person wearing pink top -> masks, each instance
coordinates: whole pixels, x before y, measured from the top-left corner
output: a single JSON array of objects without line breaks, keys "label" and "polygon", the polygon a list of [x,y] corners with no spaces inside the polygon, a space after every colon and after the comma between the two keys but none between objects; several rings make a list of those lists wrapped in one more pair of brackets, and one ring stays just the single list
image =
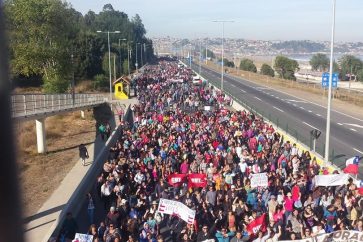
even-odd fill
[{"label": "person wearing pink top", "polygon": [[290,214],[292,213],[293,209],[294,199],[293,201],[291,192],[288,192],[286,197],[285,198],[284,202],[285,218],[287,219]]},{"label": "person wearing pink top", "polygon": [[180,169],[180,173],[183,174],[187,174],[189,169],[189,163],[188,165],[187,160],[183,160],[185,161],[181,164]]}]

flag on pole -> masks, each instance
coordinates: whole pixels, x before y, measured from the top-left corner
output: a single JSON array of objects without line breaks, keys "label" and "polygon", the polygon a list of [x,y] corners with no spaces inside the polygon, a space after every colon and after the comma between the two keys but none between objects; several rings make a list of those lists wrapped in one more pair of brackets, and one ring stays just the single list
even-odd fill
[{"label": "flag on pole", "polygon": [[259,231],[265,232],[266,228],[265,219],[266,214],[264,214],[259,217],[258,217],[247,225],[247,231],[251,234],[255,235],[258,234]]},{"label": "flag on pole", "polygon": [[357,175],[358,173],[359,168],[357,164],[350,164],[345,168],[343,169],[344,173],[347,173]]},{"label": "flag on pole", "polygon": [[352,157],[346,160],[346,166],[351,165],[349,164],[354,164],[358,165],[359,163],[359,156],[356,156]]},{"label": "flag on pole", "polygon": [[360,160],[359,156],[355,156],[346,160],[346,168],[343,169],[344,173],[347,173],[357,175],[359,172],[359,160]]}]

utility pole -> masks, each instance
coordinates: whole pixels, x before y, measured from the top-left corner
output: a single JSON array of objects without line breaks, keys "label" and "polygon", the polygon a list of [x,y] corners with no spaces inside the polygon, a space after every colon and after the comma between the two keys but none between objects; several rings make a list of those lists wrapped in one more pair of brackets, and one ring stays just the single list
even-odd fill
[{"label": "utility pole", "polygon": [[141,42],[140,46],[141,58],[141,66],[143,66],[143,45]]},{"label": "utility pole", "polygon": [[335,25],[335,12],[336,0],[332,0],[333,6],[333,14],[332,27],[331,42],[330,59],[329,80],[328,101],[327,111],[326,128],[325,152],[324,159],[325,163],[327,164],[329,160],[329,152],[330,132],[330,123],[331,103],[332,86],[333,66],[333,61],[334,45]]},{"label": "utility pole", "polygon": [[201,49],[202,45],[201,41],[200,39],[199,48],[200,46],[199,55],[199,76],[201,73],[201,69],[202,55],[202,47]]},{"label": "utility pole", "polygon": [[114,81],[117,79],[116,74],[116,56],[114,53],[114,59],[113,57],[114,63],[114,79],[115,77]]},{"label": "utility pole", "polygon": [[108,101],[112,101],[113,97],[112,99],[112,77],[111,62],[110,45],[110,33],[115,34],[121,33],[119,32],[121,31],[112,31],[114,32],[106,31],[102,31],[98,30],[97,33],[107,33],[108,45],[108,51],[109,67],[109,86],[110,96],[110,100]]},{"label": "utility pole", "polygon": [[74,73],[74,69],[73,52],[71,55],[72,74],[72,104],[74,107],[75,103],[75,80]]},{"label": "utility pole", "polygon": [[222,56],[221,67],[222,65],[221,72],[221,90],[223,94],[224,89],[223,91],[224,77],[224,24],[227,23],[231,23],[235,21],[219,20],[215,20],[217,21],[212,21],[215,22],[222,23]]},{"label": "utility pole", "polygon": [[130,51],[131,51],[129,48],[129,43],[127,43],[128,55],[128,76],[130,76],[130,53],[131,55]]}]

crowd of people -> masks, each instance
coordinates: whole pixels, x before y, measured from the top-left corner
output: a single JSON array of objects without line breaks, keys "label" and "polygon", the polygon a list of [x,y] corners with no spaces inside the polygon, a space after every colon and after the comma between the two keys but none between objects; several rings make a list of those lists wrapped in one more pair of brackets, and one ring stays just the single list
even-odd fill
[{"label": "crowd of people", "polygon": [[[351,179],[346,185],[330,187],[316,187],[313,183],[314,176],[325,173],[324,167],[320,167],[307,151],[299,150],[295,145],[286,140],[260,117],[246,111],[234,111],[229,107],[227,98],[216,89],[208,85],[193,85],[191,81],[193,71],[175,61],[162,61],[157,65],[148,66],[136,82],[138,93],[139,104],[133,107],[134,123],[125,123],[120,136],[103,167],[103,171],[97,179],[97,192],[107,213],[101,223],[96,225],[91,213],[89,234],[93,235],[93,241],[105,242],[132,241],[148,242],[161,241],[217,241],[224,242],[297,240],[338,230],[355,230],[363,232],[362,207],[362,198],[356,191],[356,186]],[[181,202],[196,212],[194,223],[188,224],[176,215],[168,215],[158,212],[158,202],[162,198]],[[173,174],[192,174],[206,174],[208,184],[204,187],[188,187],[187,182],[174,186],[168,183],[168,177]],[[267,173],[268,179],[268,187],[251,188],[250,174]],[[250,231],[247,226],[264,214],[264,225],[258,231]],[[89,210],[94,209],[94,199],[89,195]],[[214,108],[204,110],[205,105]]]}]

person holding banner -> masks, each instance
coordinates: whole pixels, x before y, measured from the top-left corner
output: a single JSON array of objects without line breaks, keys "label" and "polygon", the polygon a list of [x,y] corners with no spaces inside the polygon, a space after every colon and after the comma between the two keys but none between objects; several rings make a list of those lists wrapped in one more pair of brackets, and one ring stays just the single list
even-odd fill
[{"label": "person holding banner", "polygon": [[[327,231],[346,228],[352,230],[359,227],[362,208],[363,185],[349,180],[349,175],[337,171],[332,167],[317,161],[308,151],[297,151],[298,145],[291,147],[292,142],[286,139],[260,117],[247,111],[233,111],[229,109],[220,109],[215,105],[211,111],[200,111],[199,108],[185,110],[182,104],[193,103],[206,104],[218,104],[218,100],[224,100],[223,94],[210,86],[196,86],[190,85],[192,71],[173,61],[162,61],[155,65],[147,66],[135,81],[138,91],[139,104],[135,105],[134,122],[130,121],[130,126],[125,126],[115,146],[111,148],[114,158],[105,163],[106,168],[99,182],[98,193],[102,194],[107,203],[107,210],[116,204],[116,210],[120,215],[116,225],[127,235],[123,240],[129,235],[136,240],[156,240],[160,230],[170,234],[174,241],[208,239],[232,241],[233,237],[221,232],[220,228],[230,228],[229,232],[237,231],[236,240],[245,239],[260,241],[308,238],[308,230],[314,234],[320,222]],[[155,229],[155,233],[140,233],[139,228]],[[171,82],[177,73],[184,82]],[[336,215],[327,212],[324,217],[324,209],[330,206]],[[260,228],[271,224],[270,232]],[[205,223],[208,232],[203,232]],[[108,215],[104,214],[103,221]]]}]

